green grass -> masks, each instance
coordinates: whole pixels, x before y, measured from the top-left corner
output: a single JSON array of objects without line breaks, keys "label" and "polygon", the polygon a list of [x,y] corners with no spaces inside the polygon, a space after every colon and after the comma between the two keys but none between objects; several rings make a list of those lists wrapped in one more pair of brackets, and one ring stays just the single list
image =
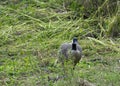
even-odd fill
[{"label": "green grass", "polygon": [[[14,0],[10,0],[8,1],[0,1],[0,59],[0,85],[3,86],[15,86],[13,85],[22,86],[78,86],[82,83],[81,79],[85,79],[92,83],[96,84],[96,86],[119,86],[120,82],[120,40],[119,36],[111,38],[109,37],[112,32],[112,36],[114,35],[111,28],[116,24],[110,22],[112,18],[117,17],[116,15],[103,18],[95,17],[91,17],[87,19],[79,18],[74,19],[74,10],[66,11],[61,4],[61,2],[57,3],[56,0],[51,0],[47,1],[41,0],[33,0],[29,1],[23,0],[24,1]],[[71,42],[72,38],[77,36],[80,44],[83,50],[83,57],[79,64],[76,65],[75,71],[71,70],[71,65],[66,65],[65,70],[60,64],[54,65],[57,58],[57,53],[60,45],[65,42]],[[115,26],[118,27],[119,32],[119,26]],[[75,11],[74,5],[73,8]],[[119,22],[119,17],[118,20]]]}]

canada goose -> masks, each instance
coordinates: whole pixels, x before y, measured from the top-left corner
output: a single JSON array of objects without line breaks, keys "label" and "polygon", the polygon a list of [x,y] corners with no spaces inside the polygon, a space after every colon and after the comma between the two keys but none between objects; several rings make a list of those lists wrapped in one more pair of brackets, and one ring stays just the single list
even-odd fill
[{"label": "canada goose", "polygon": [[[65,59],[67,62],[70,58],[72,60],[73,64],[74,67],[76,67],[75,66],[80,60],[82,56],[82,49],[80,45],[79,46],[78,41],[76,37],[74,37],[72,43],[63,43],[60,47],[59,53],[59,57],[58,60],[63,63],[61,64],[64,64]],[[74,68],[73,68],[73,69],[74,69]]]}]

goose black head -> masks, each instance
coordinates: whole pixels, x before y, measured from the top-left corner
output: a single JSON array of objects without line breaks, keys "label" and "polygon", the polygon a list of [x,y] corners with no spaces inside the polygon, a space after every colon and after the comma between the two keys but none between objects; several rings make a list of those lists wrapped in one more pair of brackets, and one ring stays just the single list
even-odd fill
[{"label": "goose black head", "polygon": [[73,39],[73,44],[76,44],[78,40],[75,36]]},{"label": "goose black head", "polygon": [[77,48],[77,38],[75,37],[74,36],[72,46],[72,50],[76,50]]}]

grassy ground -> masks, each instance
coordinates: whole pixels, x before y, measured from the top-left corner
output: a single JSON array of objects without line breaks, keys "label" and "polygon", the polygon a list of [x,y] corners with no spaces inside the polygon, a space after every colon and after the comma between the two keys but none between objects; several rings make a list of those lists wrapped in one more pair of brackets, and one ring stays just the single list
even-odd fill
[{"label": "grassy ground", "polygon": [[[73,14],[72,10],[67,12],[61,5],[55,2],[55,0],[49,0],[48,2],[36,0],[26,1],[12,0],[7,1],[0,1],[0,58],[0,85],[3,86],[60,86],[80,86],[81,80],[79,79],[85,79],[92,83],[96,84],[96,86],[119,86],[120,84],[120,37],[113,38],[109,38],[102,35],[108,32],[106,27],[109,27],[109,23],[113,17],[105,18],[104,23],[105,21],[105,26],[102,23],[103,19],[94,18],[82,19],[83,18],[76,19],[72,19]],[[70,42],[74,36],[78,36],[79,42],[83,49],[83,57],[79,64],[78,64],[73,72],[68,64],[64,72],[60,64],[54,65],[57,57],[57,52],[59,47],[61,43],[66,42]],[[98,26],[101,30],[99,32]]]}]

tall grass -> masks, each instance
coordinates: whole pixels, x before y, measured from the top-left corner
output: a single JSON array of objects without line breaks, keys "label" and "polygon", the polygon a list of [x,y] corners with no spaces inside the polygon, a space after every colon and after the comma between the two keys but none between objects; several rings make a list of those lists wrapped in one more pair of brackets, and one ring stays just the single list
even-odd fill
[{"label": "tall grass", "polygon": [[[11,86],[16,85],[25,86],[23,85],[31,86],[35,85],[40,86],[47,86],[45,85],[56,86],[72,85],[80,86],[78,85],[89,83],[88,81],[100,86],[112,85],[119,86],[119,76],[120,78],[119,71],[119,66],[120,44],[119,46],[120,41],[119,37],[120,35],[119,24],[120,20],[119,13],[119,0],[114,1],[106,0],[97,1],[93,0],[51,0],[29,0],[31,1],[23,0],[2,0],[0,3],[0,58],[1,56],[0,63],[0,85]],[[79,38],[79,42],[83,49],[83,58],[81,62],[77,65],[75,71],[71,70],[70,65],[66,65],[65,70],[60,64],[54,65],[54,63],[57,57],[57,52],[61,43],[65,42],[69,42],[75,36]]]}]

